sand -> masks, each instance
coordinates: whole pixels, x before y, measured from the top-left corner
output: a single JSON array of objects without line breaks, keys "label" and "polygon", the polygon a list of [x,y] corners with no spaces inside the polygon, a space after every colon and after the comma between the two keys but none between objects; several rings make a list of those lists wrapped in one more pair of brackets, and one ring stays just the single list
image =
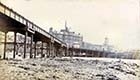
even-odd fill
[{"label": "sand", "polygon": [[0,80],[140,80],[140,67],[139,60],[119,60],[103,58],[68,58],[64,57],[66,58],[47,58],[39,59],[41,58],[33,59],[25,59],[17,60],[19,59],[9,60],[0,60]]}]

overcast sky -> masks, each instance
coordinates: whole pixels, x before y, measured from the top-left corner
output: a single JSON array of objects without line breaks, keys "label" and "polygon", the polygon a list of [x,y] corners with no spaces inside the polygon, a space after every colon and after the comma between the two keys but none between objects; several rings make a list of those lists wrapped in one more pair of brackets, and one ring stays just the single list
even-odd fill
[{"label": "overcast sky", "polygon": [[48,31],[49,28],[52,27],[57,30],[64,28],[64,24],[65,20],[67,20],[68,26],[71,27],[71,30],[80,33],[84,36],[84,41],[90,42],[94,44],[102,44],[104,40],[105,37],[108,37],[109,39],[110,44],[117,46],[118,48],[125,49],[133,49],[137,48],[140,49],[140,24],[139,17],[140,19],[139,12],[140,8],[139,7],[139,0],[1,0],[2,2],[8,6],[24,16],[34,22],[38,25],[44,29]]}]

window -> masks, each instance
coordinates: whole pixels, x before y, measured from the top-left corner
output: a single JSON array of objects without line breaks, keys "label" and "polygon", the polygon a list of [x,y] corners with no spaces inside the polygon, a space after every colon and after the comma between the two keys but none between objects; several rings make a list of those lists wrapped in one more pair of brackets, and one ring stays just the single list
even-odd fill
[{"label": "window", "polygon": [[4,13],[4,7],[0,5],[0,12]]},{"label": "window", "polygon": [[5,11],[5,14],[8,16],[10,16],[10,12],[7,8]]},{"label": "window", "polygon": [[15,19],[15,13],[11,12],[11,18]]},{"label": "window", "polygon": [[23,24],[26,25],[26,21],[23,17]]},{"label": "window", "polygon": [[15,18],[18,22],[19,20],[19,16],[17,14]]}]

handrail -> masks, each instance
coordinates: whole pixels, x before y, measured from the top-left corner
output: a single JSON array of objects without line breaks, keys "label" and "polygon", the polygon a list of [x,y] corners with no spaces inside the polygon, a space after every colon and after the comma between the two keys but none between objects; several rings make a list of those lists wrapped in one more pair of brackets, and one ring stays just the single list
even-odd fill
[{"label": "handrail", "polygon": [[[0,8],[3,8],[3,11],[0,10],[0,12],[18,21],[19,22],[27,26],[28,27],[29,27],[28,24],[31,24],[35,29],[37,28],[37,29],[39,29],[42,31],[46,34],[50,35],[53,38],[59,41],[59,42],[61,42],[61,43],[66,45],[67,44],[55,37],[53,35],[47,32],[48,32],[41,28],[26,18],[25,18],[12,9],[6,6],[0,2]],[[7,14],[7,11],[9,11],[9,14]],[[19,18],[17,19],[17,17]],[[36,32],[37,30],[35,30]],[[12,15],[12,14],[14,14]],[[36,27],[36,28],[35,28]]]}]

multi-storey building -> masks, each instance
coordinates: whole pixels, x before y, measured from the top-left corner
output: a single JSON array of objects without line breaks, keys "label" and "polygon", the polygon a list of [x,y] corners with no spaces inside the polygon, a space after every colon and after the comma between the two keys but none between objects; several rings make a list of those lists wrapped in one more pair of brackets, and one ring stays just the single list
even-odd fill
[{"label": "multi-storey building", "polygon": [[54,31],[53,32],[53,28],[50,28],[49,33],[58,38],[66,43],[67,43],[68,47],[75,47],[79,48],[82,44],[83,40],[83,36],[81,36],[79,32],[77,35],[77,33],[70,31],[70,30],[67,26],[67,22],[65,22],[65,29],[61,29],[60,32]]},{"label": "multi-storey building", "polygon": [[65,22],[65,29],[61,29],[59,32],[55,30],[52,29],[54,28],[50,28],[49,31],[49,33],[58,38],[66,43],[67,43],[68,47],[80,48],[85,49],[95,50],[102,51],[111,52],[113,48],[113,46],[111,45],[109,45],[109,41],[108,38],[105,38],[105,40],[103,44],[102,45],[87,43],[89,42],[84,42],[83,40],[83,36],[79,35],[81,34],[79,32],[78,34],[72,31],[71,32],[67,25],[67,22]]}]

